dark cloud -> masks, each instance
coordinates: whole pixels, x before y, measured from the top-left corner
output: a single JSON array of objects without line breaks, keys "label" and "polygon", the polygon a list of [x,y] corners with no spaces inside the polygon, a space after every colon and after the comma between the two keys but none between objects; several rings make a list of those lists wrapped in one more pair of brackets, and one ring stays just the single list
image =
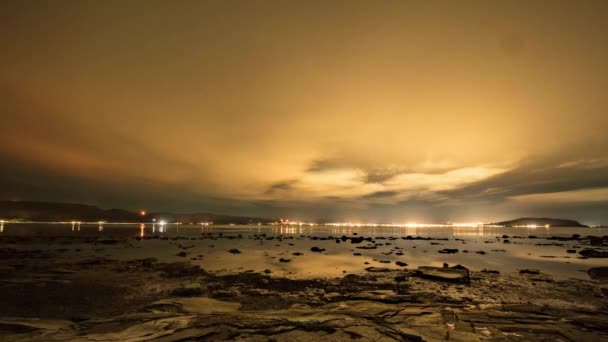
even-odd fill
[{"label": "dark cloud", "polygon": [[380,192],[376,192],[362,196],[365,200],[366,199],[383,198],[392,197],[398,194],[398,192],[394,191],[378,191]]},{"label": "dark cloud", "polygon": [[272,184],[265,192],[267,194],[272,194],[278,191],[289,191],[294,189],[294,184],[296,184],[298,180],[293,180],[289,181],[285,181]]}]

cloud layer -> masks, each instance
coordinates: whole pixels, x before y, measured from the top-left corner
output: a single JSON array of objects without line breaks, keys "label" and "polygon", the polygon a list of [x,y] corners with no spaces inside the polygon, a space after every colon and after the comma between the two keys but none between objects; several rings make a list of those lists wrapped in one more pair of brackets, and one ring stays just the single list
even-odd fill
[{"label": "cloud layer", "polygon": [[520,215],[578,216],[592,223],[608,220],[605,189],[608,185],[607,97],[608,7],[604,1],[520,4],[475,2],[432,4],[413,2],[295,4],[240,2],[238,6],[193,1],[176,4],[148,1],[143,4],[69,2],[65,5],[0,3],[0,159],[0,196],[9,199],[84,201],[104,206],[149,207],[176,210],[204,210],[273,216],[288,215],[302,219],[413,220],[498,220]]}]

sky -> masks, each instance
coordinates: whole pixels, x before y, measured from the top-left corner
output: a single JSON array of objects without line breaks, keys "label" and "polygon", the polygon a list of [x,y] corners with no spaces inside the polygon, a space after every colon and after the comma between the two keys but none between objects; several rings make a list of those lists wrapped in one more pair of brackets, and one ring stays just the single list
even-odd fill
[{"label": "sky", "polygon": [[2,1],[0,9],[0,199],[75,202],[122,208],[189,212],[198,211],[295,219],[370,222],[491,222],[523,216],[570,217],[593,225],[608,222],[608,1],[152,1],[57,1]]}]

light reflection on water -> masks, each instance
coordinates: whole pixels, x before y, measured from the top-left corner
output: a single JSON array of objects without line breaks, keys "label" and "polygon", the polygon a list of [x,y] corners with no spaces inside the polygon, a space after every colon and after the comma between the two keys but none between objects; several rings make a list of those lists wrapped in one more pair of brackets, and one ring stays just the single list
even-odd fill
[{"label": "light reflection on water", "polygon": [[[581,250],[580,241],[567,241],[547,240],[550,236],[570,237],[574,234],[600,236],[608,235],[608,228],[554,228],[440,227],[353,227],[261,226],[257,225],[237,226],[218,226],[162,224],[158,223],[118,225],[112,224],[88,224],[75,222],[60,224],[23,224],[5,223],[0,231],[3,236],[63,236],[144,238],[156,235],[171,237],[184,236],[189,240],[130,240],[130,244],[105,246],[103,252],[97,252],[89,245],[83,244],[79,246],[82,251],[74,257],[102,257],[126,259],[155,257],[162,261],[189,261],[211,271],[272,270],[273,274],[294,277],[327,276],[339,276],[346,272],[361,272],[368,266],[397,268],[395,261],[407,262],[410,269],[425,265],[440,266],[445,262],[452,265],[461,264],[474,270],[495,269],[509,273],[525,268],[535,268],[557,277],[589,279],[585,271],[592,266],[608,266],[606,259],[581,259],[577,254],[567,253],[568,249]],[[348,241],[337,243],[333,240],[312,240],[307,236],[328,237],[354,236],[355,232],[359,236],[376,238],[376,243],[383,243],[375,249],[356,249],[368,243],[352,244]],[[186,258],[176,256],[179,244],[192,245]],[[414,236],[448,239],[447,241],[405,240],[400,237]],[[437,252],[445,248],[458,248],[459,254],[442,254]],[[309,251],[314,245],[326,249],[325,253],[316,253]],[[255,237],[264,234],[275,237],[282,236],[282,241]],[[35,248],[54,248],[42,240]],[[236,255],[226,252],[234,247],[243,252]],[[292,259],[290,263],[279,263],[280,258]],[[202,260],[189,260],[196,255],[203,255]],[[509,236],[510,243],[504,243],[503,235]],[[404,255],[395,255],[397,246]],[[293,256],[294,252],[304,253],[304,256]],[[512,237],[536,236],[536,239]],[[390,264],[380,263],[379,260],[389,260]],[[219,238],[220,234],[233,239]],[[203,234],[209,238],[199,239]],[[487,254],[477,254],[480,250]],[[361,257],[352,254],[361,253]]]}]

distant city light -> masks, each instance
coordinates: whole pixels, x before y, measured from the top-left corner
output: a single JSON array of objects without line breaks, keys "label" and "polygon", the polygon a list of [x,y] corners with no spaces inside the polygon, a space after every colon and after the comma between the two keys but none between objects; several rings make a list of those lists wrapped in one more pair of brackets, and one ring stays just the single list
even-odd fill
[{"label": "distant city light", "polygon": [[140,213],[141,216],[145,216],[146,215],[146,211],[145,210],[141,210]]}]

